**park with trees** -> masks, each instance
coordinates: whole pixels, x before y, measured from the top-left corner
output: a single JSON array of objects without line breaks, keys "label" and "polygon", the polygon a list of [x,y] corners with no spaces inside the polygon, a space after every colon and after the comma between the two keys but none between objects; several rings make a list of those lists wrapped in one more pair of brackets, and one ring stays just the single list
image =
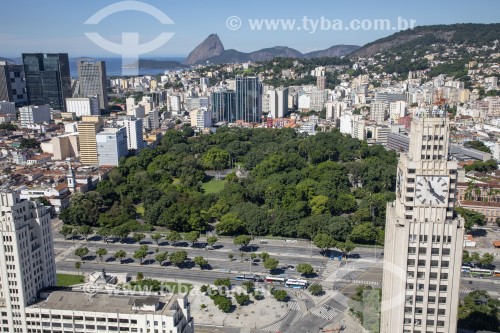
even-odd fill
[{"label": "park with trees", "polygon": [[[166,238],[174,244],[180,240],[180,233],[187,234],[186,240],[192,244],[196,243],[200,233],[214,229],[221,235],[236,236],[240,235],[267,236],[313,239],[321,234],[333,238],[332,247],[350,241],[360,244],[382,244],[386,203],[394,199],[395,170],[397,162],[397,155],[379,146],[369,146],[364,142],[342,134],[336,130],[311,136],[301,135],[290,129],[261,129],[221,128],[214,134],[192,137],[192,132],[184,129],[167,131],[158,148],[142,150],[138,155],[124,159],[109,174],[108,179],[101,181],[94,191],[75,195],[69,207],[59,215],[65,224],[65,236],[70,236],[69,229],[86,227],[84,231],[89,235],[88,227],[94,228],[104,240],[113,237],[121,241],[130,237],[140,242],[144,232],[152,231],[158,226],[172,231]],[[220,191],[206,194],[203,185],[211,181],[205,172],[209,170],[221,170],[230,166],[231,160],[249,172],[248,177],[239,179],[234,173],[228,175]],[[243,249],[248,243],[245,238],[238,238]],[[155,233],[155,242],[162,238]],[[137,207],[144,210],[138,213]]]}]

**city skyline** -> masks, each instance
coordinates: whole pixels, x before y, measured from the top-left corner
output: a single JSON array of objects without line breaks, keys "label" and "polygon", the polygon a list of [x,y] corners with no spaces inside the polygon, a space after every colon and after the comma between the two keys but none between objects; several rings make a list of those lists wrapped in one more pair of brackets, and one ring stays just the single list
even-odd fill
[{"label": "city skyline", "polygon": [[[328,31],[319,29],[313,33],[307,31],[253,30],[247,24],[249,19],[291,19],[299,22],[305,17],[317,20],[323,18],[331,20],[370,20],[385,19],[396,21],[398,17],[415,21],[417,26],[437,24],[468,23],[494,23],[498,20],[495,14],[500,10],[500,3],[481,1],[489,9],[485,11],[470,11],[466,6],[458,6],[453,2],[448,0],[437,3],[425,0],[423,5],[414,8],[406,3],[391,1],[383,6],[365,1],[355,8],[346,3],[333,3],[325,1],[317,1],[315,6],[301,9],[299,1],[290,1],[286,7],[262,1],[256,1],[252,7],[247,8],[240,4],[225,1],[215,6],[210,3],[197,2],[195,6],[169,1],[143,1],[167,15],[175,23],[163,26],[155,19],[146,14],[130,10],[112,14],[97,25],[85,25],[86,20],[103,8],[118,2],[109,0],[103,1],[69,2],[57,0],[48,5],[29,0],[27,5],[32,9],[25,18],[28,22],[53,15],[55,7],[62,15],[57,15],[58,20],[48,20],[35,31],[30,25],[17,25],[16,16],[8,16],[0,24],[4,33],[0,33],[3,49],[2,57],[19,57],[22,52],[69,52],[71,57],[89,56],[94,57],[113,57],[117,55],[104,50],[94,44],[85,36],[86,32],[98,32],[111,41],[118,42],[122,33],[137,30],[143,43],[152,40],[164,30],[175,34],[166,44],[147,54],[147,56],[185,56],[210,33],[217,33],[227,49],[235,49],[245,52],[278,45],[285,45],[303,52],[308,52],[327,48],[334,45],[343,44],[363,45],[377,39],[392,35],[395,31],[369,29],[361,31]],[[237,15],[243,22],[243,26],[237,30],[228,29],[227,18]],[[6,3],[4,7],[6,12],[15,10],[14,3]],[[443,17],[442,12],[446,11],[447,15]],[[124,24],[114,24],[119,21]]]}]

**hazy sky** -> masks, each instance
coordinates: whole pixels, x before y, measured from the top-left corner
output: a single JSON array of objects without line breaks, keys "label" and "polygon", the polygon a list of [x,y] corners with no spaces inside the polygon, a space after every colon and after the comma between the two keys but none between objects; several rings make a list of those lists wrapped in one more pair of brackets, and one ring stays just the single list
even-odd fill
[{"label": "hazy sky", "polygon": [[[354,1],[320,0],[249,0],[245,1],[237,0],[146,0],[142,2],[152,5],[168,16],[175,24],[162,25],[154,16],[136,11],[122,11],[108,16],[96,25],[85,25],[85,21],[101,9],[111,4],[121,2],[110,0],[26,0],[21,1],[5,1],[1,7],[3,15],[0,21],[0,57],[18,57],[23,52],[68,52],[70,57],[87,56],[114,57],[118,56],[97,46],[85,36],[85,32],[96,32],[106,39],[120,43],[123,32],[139,32],[141,43],[153,40],[163,32],[171,32],[175,35],[163,46],[147,54],[151,56],[184,56],[211,33],[218,33],[226,49],[233,48],[245,52],[278,45],[285,45],[304,52],[327,48],[337,44],[353,44],[362,45],[378,38],[388,36],[395,31],[379,31],[342,31],[322,30],[318,24],[315,32],[311,33],[312,25],[303,26],[303,16],[316,20],[342,20],[345,27],[354,19],[358,20],[389,19],[395,26],[399,16],[407,20],[414,19],[418,25],[461,23],[499,23],[500,0],[478,0],[471,2],[452,0],[387,1],[361,0]],[[248,19],[284,19],[297,20],[293,31],[250,30]],[[227,18],[231,16],[238,16],[243,24],[239,30],[227,29]],[[231,27],[237,27],[237,19],[230,22]]]}]

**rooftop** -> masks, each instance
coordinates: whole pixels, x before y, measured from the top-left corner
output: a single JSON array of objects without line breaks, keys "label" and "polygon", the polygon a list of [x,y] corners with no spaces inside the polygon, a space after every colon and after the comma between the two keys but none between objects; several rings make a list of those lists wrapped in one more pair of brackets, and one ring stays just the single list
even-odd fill
[{"label": "rooftop", "polygon": [[[47,300],[43,300],[31,306],[35,308],[61,310],[117,313],[124,314],[147,313],[162,315],[171,316],[177,311],[174,306],[176,298],[173,294],[153,296],[140,295],[115,295],[107,293],[98,293],[92,296],[80,291],[52,291]],[[157,304],[156,311],[133,310],[133,306],[148,305],[154,305]]]}]

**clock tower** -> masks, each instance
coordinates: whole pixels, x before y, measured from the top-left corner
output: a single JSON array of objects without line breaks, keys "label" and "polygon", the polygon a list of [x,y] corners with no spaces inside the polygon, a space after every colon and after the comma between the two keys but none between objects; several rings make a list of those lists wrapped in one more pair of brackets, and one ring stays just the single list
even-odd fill
[{"label": "clock tower", "polygon": [[456,200],[457,170],[457,163],[449,160],[449,122],[442,112],[438,110],[431,112],[423,112],[414,116],[411,126],[409,153],[401,154],[397,170],[396,201],[388,204],[385,235],[381,333],[455,333],[457,329],[457,314],[459,298],[459,289],[464,229],[464,220],[460,217],[454,218],[454,208]]}]

